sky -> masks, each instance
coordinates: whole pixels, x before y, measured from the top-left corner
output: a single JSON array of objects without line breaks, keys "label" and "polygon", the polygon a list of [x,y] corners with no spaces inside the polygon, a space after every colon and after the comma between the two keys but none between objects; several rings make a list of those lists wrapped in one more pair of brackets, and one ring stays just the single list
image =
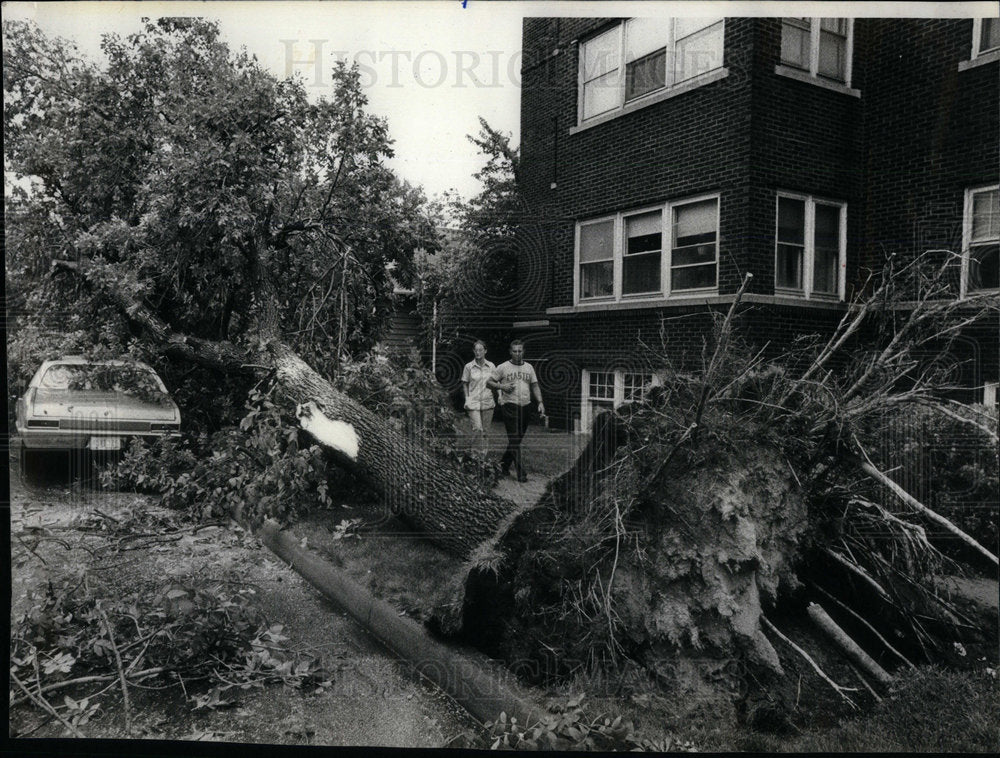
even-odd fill
[{"label": "sky", "polygon": [[519,140],[521,24],[525,16],[771,15],[930,16],[998,15],[996,2],[963,3],[619,2],[485,2],[481,0],[417,0],[406,2],[363,2],[359,0],[323,0],[308,2],[265,0],[258,2],[4,2],[3,18],[33,19],[46,33],[74,40],[83,55],[101,60],[100,37],[107,32],[126,34],[139,30],[142,16],[201,16],[217,19],[223,36],[233,49],[245,46],[276,77],[300,73],[312,97],[328,93],[334,56],[358,61],[371,112],[387,118],[396,153],[390,164],[403,179],[423,186],[430,197],[451,189],[468,198],[480,189],[473,175],[484,162],[465,135],[478,133],[480,117]]}]

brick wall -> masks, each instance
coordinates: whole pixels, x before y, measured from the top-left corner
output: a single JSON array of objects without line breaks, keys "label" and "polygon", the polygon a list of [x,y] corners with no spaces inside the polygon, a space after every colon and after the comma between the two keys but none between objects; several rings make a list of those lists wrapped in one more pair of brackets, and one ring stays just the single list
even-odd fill
[{"label": "brick wall", "polygon": [[[958,63],[970,56],[972,23],[969,19],[856,19],[851,85],[861,97],[779,75],[781,24],[777,18],[726,18],[725,38],[726,78],[570,135],[577,118],[577,41],[617,23],[618,19],[525,19],[522,88],[522,172],[528,219],[521,229],[519,272],[522,292],[516,319],[548,319],[551,325],[540,332],[525,331],[547,395],[547,406],[556,422],[565,426],[579,407],[580,369],[644,364],[643,344],[660,344],[661,317],[669,319],[667,352],[673,361],[699,353],[711,319],[704,311],[673,308],[546,315],[545,308],[572,304],[574,226],[578,220],[707,192],[720,193],[720,295],[735,291],[744,272],[754,272],[751,293],[773,294],[775,197],[783,189],[847,202],[848,295],[887,251],[908,256],[927,247],[960,247],[964,189],[997,181],[1000,158],[1000,81],[997,62],[959,72]],[[800,333],[830,332],[839,317],[837,312],[774,306],[746,319],[745,333],[755,341],[781,346]],[[998,350],[995,321],[968,332],[976,347],[980,378],[996,380]]]},{"label": "brick wall", "polygon": [[868,55],[864,70],[865,115],[863,169],[865,178],[863,205],[864,224],[861,256],[864,265],[880,267],[885,252],[909,253],[937,247],[960,250],[964,189],[997,181],[1000,167],[1000,77],[997,62],[959,72],[958,63],[971,57],[972,19],[915,20],[911,19],[872,19],[858,23]]},{"label": "brick wall", "polygon": [[[724,316],[728,306],[693,305],[679,308],[634,310],[610,315],[599,311],[562,317],[550,317],[548,328],[527,333],[524,337],[528,359],[535,365],[544,394],[546,407],[555,427],[569,429],[581,409],[581,370],[608,371],[619,369],[630,372],[655,371],[669,366],[677,370],[697,370],[711,356],[713,324]],[[765,357],[776,357],[788,347],[789,334],[824,337],[832,333],[843,312],[838,310],[755,304],[744,308],[735,323],[734,331],[743,342],[757,349],[767,346]]]}]

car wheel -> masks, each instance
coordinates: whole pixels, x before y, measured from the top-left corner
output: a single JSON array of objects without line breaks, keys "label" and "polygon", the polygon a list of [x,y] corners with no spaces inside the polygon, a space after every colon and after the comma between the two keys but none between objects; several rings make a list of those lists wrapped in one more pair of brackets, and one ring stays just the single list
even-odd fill
[{"label": "car wheel", "polygon": [[46,468],[46,461],[47,457],[44,451],[32,450],[22,447],[20,458],[22,478],[29,483],[36,483],[40,481]]}]

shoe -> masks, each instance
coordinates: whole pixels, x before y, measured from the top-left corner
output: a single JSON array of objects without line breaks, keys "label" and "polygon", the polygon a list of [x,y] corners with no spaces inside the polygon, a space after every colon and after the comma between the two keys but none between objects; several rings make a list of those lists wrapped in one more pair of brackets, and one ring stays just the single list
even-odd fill
[{"label": "shoe", "polygon": [[522,471],[517,473],[517,481],[520,482],[524,482],[528,481],[528,478],[526,473]]}]

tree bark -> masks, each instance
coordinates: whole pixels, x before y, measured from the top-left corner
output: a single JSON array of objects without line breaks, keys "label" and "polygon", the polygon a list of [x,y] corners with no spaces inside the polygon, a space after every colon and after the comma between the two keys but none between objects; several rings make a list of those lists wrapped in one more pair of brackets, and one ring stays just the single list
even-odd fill
[{"label": "tree bark", "polygon": [[400,433],[355,401],[337,390],[283,342],[276,341],[266,344],[267,364],[275,366],[278,388],[286,398],[304,408],[312,402],[327,422],[342,422],[353,431],[356,448],[330,443],[313,419],[308,419],[300,412],[303,427],[333,453],[339,462],[362,478],[381,494],[383,505],[436,544],[461,558],[467,558],[477,546],[495,537],[506,516],[516,510],[513,502],[488,493],[454,464],[429,449],[423,441]]}]

